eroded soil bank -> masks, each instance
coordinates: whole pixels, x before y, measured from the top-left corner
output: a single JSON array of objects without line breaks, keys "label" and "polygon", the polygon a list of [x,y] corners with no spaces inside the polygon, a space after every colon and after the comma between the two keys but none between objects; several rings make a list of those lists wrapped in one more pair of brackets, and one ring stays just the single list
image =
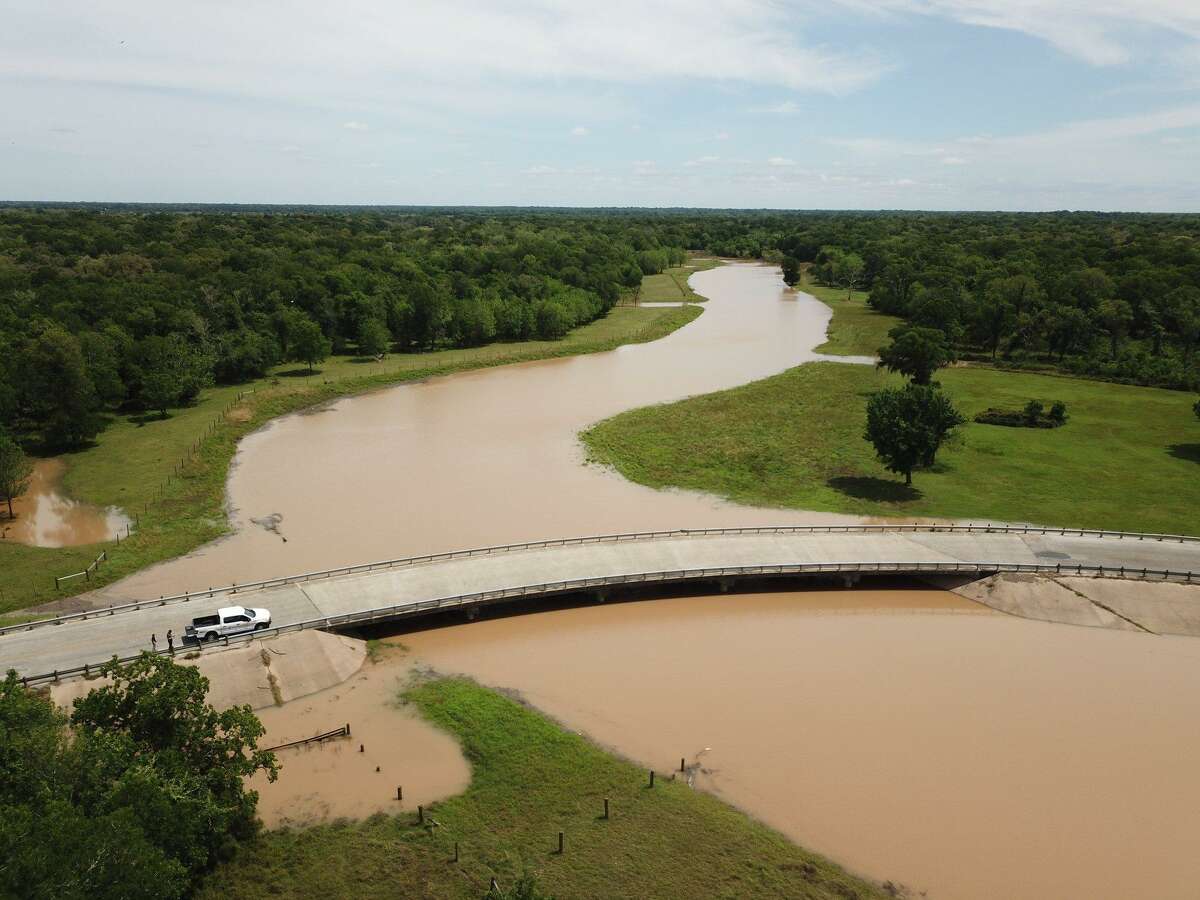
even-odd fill
[{"label": "eroded soil bank", "polygon": [[633,759],[666,773],[677,770],[682,756],[695,783],[773,825],[801,844],[870,877],[896,879],[934,898],[1194,896],[1200,868],[1194,848],[1200,837],[1200,775],[1187,749],[1200,742],[1200,644],[1192,639],[1048,624],[1001,615],[945,592],[859,590],[661,599],[499,619],[402,636],[418,663],[518,691],[540,709]]}]

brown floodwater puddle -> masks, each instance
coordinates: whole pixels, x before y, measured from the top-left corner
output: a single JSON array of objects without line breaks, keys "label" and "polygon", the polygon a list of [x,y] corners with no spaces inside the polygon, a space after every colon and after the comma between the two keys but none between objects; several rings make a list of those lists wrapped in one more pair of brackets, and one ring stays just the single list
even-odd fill
[{"label": "brown floodwater puddle", "polygon": [[[267,827],[299,826],[341,818],[364,818],[376,812],[395,813],[463,792],[470,780],[470,768],[455,740],[397,701],[409,674],[409,662],[396,652],[379,664],[368,661],[360,671],[344,683],[276,707],[261,708],[257,713],[267,731],[259,746],[274,746],[328,732],[349,723],[351,736],[277,751],[281,774],[275,784],[259,773],[249,783],[259,794],[258,812]],[[396,787],[403,788],[403,801],[396,801]]]},{"label": "brown floodwater puddle", "polygon": [[[15,520],[0,517],[0,534],[4,539],[40,547],[52,548],[92,544],[115,539],[119,535],[124,535],[132,520],[118,507],[101,508],[69,498],[62,492],[61,481],[66,466],[60,458],[37,460],[28,490],[13,502]],[[6,506],[0,516],[8,515]]]},{"label": "brown floodwater puddle", "polygon": [[628,757],[664,773],[676,771],[683,756],[695,785],[739,806],[798,842],[870,877],[895,880],[935,898],[1195,898],[1200,880],[1200,773],[1191,750],[1200,743],[1200,641],[1039,623],[996,614],[945,592],[857,590],[731,595],[633,602],[496,619],[402,636],[417,660],[443,673],[465,673],[487,684],[519,691],[537,708]]},{"label": "brown floodwater puddle", "polygon": [[285,416],[242,441],[227,487],[236,533],[189,556],[139,573],[109,590],[120,597],[155,596],[212,584],[226,584],[410,555],[563,536],[646,530],[783,523],[854,522],[854,517],[745,507],[702,494],[650,490],[585,461],[577,433],[596,421],[628,409],[739,385],[820,357],[811,349],[823,340],[830,310],[814,299],[785,289],[777,267],[733,264],[692,275],[692,286],[710,299],[701,317],[662,340],[597,354],[479,370],[396,387],[328,404],[315,414]]}]

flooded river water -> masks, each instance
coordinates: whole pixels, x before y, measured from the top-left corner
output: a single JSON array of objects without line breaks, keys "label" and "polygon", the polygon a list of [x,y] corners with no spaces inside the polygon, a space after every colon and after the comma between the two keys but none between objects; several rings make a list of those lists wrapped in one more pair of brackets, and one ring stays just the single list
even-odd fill
[{"label": "flooded river water", "polygon": [[[901,881],[936,898],[1195,896],[1200,882],[1200,776],[1189,751],[1200,741],[1200,641],[1029,622],[990,613],[944,592],[891,591],[772,594],[655,600],[502,619],[404,636],[417,661],[523,691],[535,705],[641,763],[670,772],[682,756],[697,767],[697,786],[715,792],[805,844],[870,877]],[[692,285],[711,299],[702,317],[664,340],[597,355],[489,369],[381,391],[280,420],[243,441],[229,484],[236,533],[185,558],[148,570],[116,586],[122,596],[142,596],[427,552],[558,536],[666,528],[847,520],[837,516],[744,508],[702,495],[650,491],[583,462],[577,431],[621,410],[746,383],[815,357],[830,311],[812,298],[785,291],[774,267],[732,265],[693,275]],[[381,751],[379,760],[360,760],[363,777],[390,787],[393,772],[421,762]],[[272,822],[323,813],[319,790],[272,807]],[[427,761],[440,745],[431,740],[416,754]],[[450,786],[462,772],[452,767],[437,777]]]},{"label": "flooded river water", "polygon": [[[845,516],[752,509],[696,494],[652,491],[595,466],[584,466],[578,431],[622,410],[744,384],[818,357],[811,349],[822,341],[831,311],[813,298],[786,290],[776,267],[734,264],[692,275],[692,286],[711,299],[700,318],[664,339],[604,353],[486,369],[378,391],[278,420],[242,442],[228,486],[236,533],[185,558],[147,570],[112,589],[123,596],[152,596],[214,584],[225,584],[430,552],[563,536],[673,528],[796,522],[857,521]],[[253,522],[277,522],[277,534]]]},{"label": "flooded river water", "polygon": [[857,590],[660,599],[505,618],[402,636],[417,660],[444,673],[466,673],[490,685],[519,690],[532,704],[602,744],[663,773],[677,770],[681,756],[698,769],[694,782],[862,875],[901,882],[934,898],[1194,898],[1200,888],[1200,774],[1191,751],[1200,741],[1200,641],[1043,623],[996,614],[947,592]]}]

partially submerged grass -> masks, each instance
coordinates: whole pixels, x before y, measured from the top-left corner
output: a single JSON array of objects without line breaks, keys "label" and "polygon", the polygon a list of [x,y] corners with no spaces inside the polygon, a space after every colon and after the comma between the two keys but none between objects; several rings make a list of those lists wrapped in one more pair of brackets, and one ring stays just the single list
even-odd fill
[{"label": "partially submerged grass", "polygon": [[[434,723],[457,737],[472,767],[472,781],[465,793],[427,809],[427,819],[438,825],[421,828],[412,810],[393,816],[379,815],[367,821],[265,833],[208,878],[198,895],[202,898],[391,896],[482,898],[493,876],[507,889],[524,870],[535,873],[543,890],[560,898],[627,897],[846,898],[883,896],[878,889],[791,843],[777,833],[715,799],[660,774],[653,789],[647,787],[647,772],[606,752],[518,703],[464,679],[437,679],[412,688],[405,697]],[[565,832],[565,854],[556,854],[559,831]],[[610,799],[611,819],[602,819],[604,797]],[[453,863],[455,843],[460,847],[460,861]]]},{"label": "partially submerged grass", "polygon": [[[0,613],[97,588],[152,564],[185,553],[228,531],[224,502],[225,478],[239,439],[276,416],[340,397],[391,384],[471,369],[609,350],[624,344],[656,340],[696,318],[703,308],[688,306],[676,308],[615,308],[604,318],[575,330],[559,341],[536,341],[388,357],[380,362],[333,357],[311,375],[293,365],[281,367],[275,375],[249,385],[209,389],[193,407],[173,411],[166,420],[120,417],[108,426],[93,447],[68,456],[64,486],[72,497],[101,506],[117,505],[140,518],[138,532],[122,543],[51,549],[0,541]],[[110,557],[88,580],[74,579],[56,592],[54,577],[83,571],[103,548]]]},{"label": "partially submerged grass", "polygon": [[1011,429],[969,422],[939,455],[935,469],[915,472],[912,489],[882,467],[863,434],[868,394],[901,381],[867,366],[812,362],[770,378],[730,390],[627,412],[597,424],[582,435],[593,459],[612,465],[629,479],[657,488],[674,487],[706,491],[752,505],[888,516],[943,517],[1141,531],[1195,532],[1200,498],[1200,426],[1191,410],[1193,396],[1164,390],[976,368],[954,368],[938,373],[943,386],[968,419],[989,406],[1022,407],[1030,398],[1065,401],[1070,419],[1058,429]]}]

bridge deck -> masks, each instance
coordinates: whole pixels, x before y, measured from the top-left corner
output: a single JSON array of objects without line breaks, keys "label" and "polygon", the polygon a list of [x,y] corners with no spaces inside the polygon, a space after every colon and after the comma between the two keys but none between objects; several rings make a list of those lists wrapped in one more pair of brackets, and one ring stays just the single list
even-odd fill
[{"label": "bridge deck", "polygon": [[15,669],[21,674],[34,675],[131,655],[149,647],[150,633],[156,633],[162,648],[168,627],[180,635],[191,618],[232,602],[270,608],[276,627],[477,593],[529,588],[549,583],[707,569],[824,564],[884,564],[919,565],[960,563],[1070,565],[1163,569],[1200,574],[1200,543],[1038,533],[959,533],[921,531],[897,533],[766,533],[670,536],[651,539],[573,544],[434,561],[421,564],[240,592],[234,597],[198,598],[0,635],[0,670]]}]

